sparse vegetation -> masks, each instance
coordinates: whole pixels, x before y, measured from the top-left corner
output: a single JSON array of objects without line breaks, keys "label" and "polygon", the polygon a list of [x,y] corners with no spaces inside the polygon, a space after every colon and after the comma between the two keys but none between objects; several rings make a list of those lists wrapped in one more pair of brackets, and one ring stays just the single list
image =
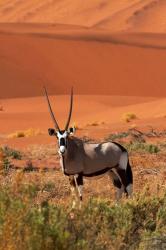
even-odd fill
[{"label": "sparse vegetation", "polygon": [[[71,211],[69,207],[65,207],[61,205],[55,205],[49,202],[48,199],[42,200],[40,204],[36,202],[39,192],[38,187],[34,184],[23,184],[23,182],[16,180],[13,185],[4,187],[0,189],[0,249],[16,249],[20,250],[25,249],[67,249],[71,250],[78,249],[110,249],[114,250],[129,249],[153,249],[154,242],[157,247],[164,245],[165,239],[166,219],[166,194],[158,197],[154,195],[149,197],[146,193],[137,196],[132,200],[125,200],[118,204],[111,203],[104,199],[97,200],[92,199],[85,203],[81,210],[75,210]],[[53,189],[52,184],[45,188]],[[22,178],[22,174],[16,178]],[[158,250],[163,248],[154,248]]]},{"label": "sparse vegetation", "polygon": [[10,163],[9,159],[6,157],[5,157],[2,162],[1,169],[2,170],[1,173],[6,174],[9,172],[11,164]]},{"label": "sparse vegetation", "polygon": [[[149,140],[149,138],[165,138],[166,136],[166,132],[165,130],[161,131],[154,130],[153,127],[150,131],[144,132],[142,132],[135,128],[131,128],[127,130],[129,131],[120,132],[116,132],[109,135],[104,139],[107,141],[113,140],[117,140],[122,143],[124,141],[132,143],[147,143],[145,142]],[[126,140],[123,140],[124,139]]]},{"label": "sparse vegetation", "polygon": [[128,113],[124,113],[121,118],[122,118],[122,120],[126,122],[130,122],[131,120],[135,120],[137,118],[136,114],[131,112],[126,112]]},{"label": "sparse vegetation", "polygon": [[57,145],[55,144],[48,145],[44,145],[40,144],[42,145],[35,145],[29,146],[28,151],[27,149],[28,157],[31,159],[42,159],[50,157],[52,158],[54,157],[58,157],[59,155],[57,151]]},{"label": "sparse vegetation", "polygon": [[154,153],[158,153],[160,150],[160,149],[157,145],[146,143],[142,143],[136,142],[134,143],[125,143],[124,146],[126,147],[129,152],[139,152],[152,153],[150,154]]},{"label": "sparse vegetation", "polygon": [[95,122],[91,122],[86,125],[87,126],[97,126],[104,125],[106,123],[103,121],[93,121]]},{"label": "sparse vegetation", "polygon": [[1,148],[1,150],[5,156],[5,157],[9,157],[9,158],[21,160],[22,156],[21,152],[17,150],[11,148],[7,146],[5,146]]},{"label": "sparse vegetation", "polygon": [[[130,131],[112,134],[107,139],[118,139],[123,141],[122,144],[129,149],[131,164],[133,166],[134,180],[134,198],[128,200],[124,198],[116,205],[114,201],[114,189],[112,184],[109,179],[105,175],[104,180],[95,180],[91,181],[85,180],[84,191],[84,201],[82,209],[78,210],[71,210],[71,199],[68,179],[60,172],[58,168],[53,171],[46,171],[30,172],[35,169],[32,164],[34,160],[38,159],[40,163],[48,164],[48,160],[56,161],[57,157],[56,152],[56,145],[35,145],[30,147],[24,156],[21,152],[7,147],[0,148],[0,164],[3,174],[0,175],[0,250],[30,249],[34,250],[43,249],[65,249],[73,250],[82,249],[121,250],[136,249],[140,250],[149,249],[164,249],[166,225],[166,217],[165,166],[165,154],[166,146],[165,142],[156,144],[146,142],[140,143],[138,139],[141,137],[149,138],[165,136],[165,132],[150,131],[145,133],[135,130]],[[13,169],[9,171],[12,159],[21,159],[22,155],[25,164],[25,155],[30,160],[27,164],[27,169],[17,171]],[[127,141],[128,136],[131,140],[133,134],[136,135],[136,140],[131,141]],[[84,141],[95,142],[90,138],[85,136]]]},{"label": "sparse vegetation", "polygon": [[129,136],[129,132],[116,132],[118,133],[113,133],[109,135],[109,136],[105,138],[106,141],[120,139],[125,138]]},{"label": "sparse vegetation", "polygon": [[8,138],[15,138],[28,137],[35,136],[43,134],[41,130],[39,129],[35,129],[31,128],[29,129],[28,129],[24,131],[17,131],[8,135]]},{"label": "sparse vegetation", "polygon": [[134,152],[157,153],[160,151],[160,147],[154,144],[148,143],[147,144],[143,136],[145,135],[139,131],[130,129],[126,132],[122,132],[111,134],[107,137],[104,139],[107,141],[115,140],[119,139],[118,140],[132,136],[132,141],[128,142],[123,142],[122,140],[121,144],[130,152]]},{"label": "sparse vegetation", "polygon": [[1,147],[0,150],[0,172],[3,174],[7,174],[9,171],[11,167],[11,160],[14,159],[21,160],[22,156],[21,152],[10,148],[7,146],[3,147]]}]

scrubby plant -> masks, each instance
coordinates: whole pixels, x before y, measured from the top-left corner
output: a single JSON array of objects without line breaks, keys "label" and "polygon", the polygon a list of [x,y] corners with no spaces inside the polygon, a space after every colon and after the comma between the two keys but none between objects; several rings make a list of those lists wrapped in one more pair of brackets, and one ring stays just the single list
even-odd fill
[{"label": "scrubby plant", "polygon": [[116,132],[118,133],[113,133],[109,135],[105,138],[106,141],[120,139],[125,138],[129,136],[129,132]]},{"label": "scrubby plant", "polygon": [[142,152],[149,153],[154,154],[152,153],[157,153],[161,150],[160,149],[157,145],[146,143],[132,142],[134,143],[125,143],[124,145],[128,150],[130,152]]},{"label": "scrubby plant", "polygon": [[8,172],[10,168],[10,162],[8,158],[4,152],[2,147],[1,149],[0,147],[0,172],[1,174],[5,174],[5,176]]},{"label": "scrubby plant", "polygon": [[103,199],[98,200],[92,199],[83,206],[81,210],[74,210],[72,211],[68,208],[58,205],[53,205],[46,200],[41,202],[41,204],[36,204],[36,199],[38,191],[36,185],[27,185],[20,181],[16,181],[13,185],[0,188],[0,249],[11,250],[19,249],[58,249],[67,250],[88,249],[114,250],[143,249],[153,249],[152,246],[154,238],[160,239],[160,244],[164,243],[166,224],[166,194],[162,196],[148,196],[145,194],[138,195],[131,200],[125,200],[118,204],[111,203]]},{"label": "scrubby plant", "polygon": [[10,168],[10,162],[8,158],[6,157],[5,157],[2,162],[2,167],[4,171],[5,175],[6,174],[9,172]]},{"label": "scrubby plant", "polygon": [[35,136],[43,134],[41,130],[39,129],[35,129],[31,128],[29,129],[28,129],[24,131],[17,131],[8,135],[8,138],[15,138],[28,137]]},{"label": "scrubby plant", "polygon": [[106,123],[103,121],[94,121],[89,123],[88,122],[87,126],[97,126],[104,125]]},{"label": "scrubby plant", "polygon": [[11,167],[11,160],[14,159],[20,160],[22,159],[22,155],[20,151],[16,150],[13,149],[7,146],[5,146],[0,148],[0,167],[1,173],[7,175]]},{"label": "scrubby plant", "polygon": [[22,131],[17,131],[8,135],[8,138],[20,138],[25,137],[25,133]]},{"label": "scrubby plant", "polygon": [[16,159],[21,160],[22,156],[22,153],[19,151],[11,148],[7,146],[5,146],[1,148],[2,151],[5,156],[5,157],[9,157],[13,159]]},{"label": "scrubby plant", "polygon": [[136,114],[131,112],[126,112],[128,113],[124,113],[121,118],[122,120],[126,122],[131,122],[129,121],[133,120],[137,118]]}]

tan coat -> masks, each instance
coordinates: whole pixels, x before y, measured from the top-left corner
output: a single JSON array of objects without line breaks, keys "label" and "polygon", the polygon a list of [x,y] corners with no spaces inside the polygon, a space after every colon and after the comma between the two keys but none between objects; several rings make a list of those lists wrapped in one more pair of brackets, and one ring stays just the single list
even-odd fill
[{"label": "tan coat", "polygon": [[92,175],[99,172],[106,170],[110,170],[111,168],[115,167],[120,164],[120,161],[122,154],[126,154],[126,159],[125,163],[127,168],[127,162],[128,158],[127,151],[123,152],[121,148],[114,143],[112,142],[105,142],[100,144],[88,143],[84,143],[82,140],[75,137],[70,137],[68,138],[67,147],[67,152],[65,156],[64,157],[64,166],[65,174],[70,175],[78,174],[81,173],[86,176],[87,175]]}]

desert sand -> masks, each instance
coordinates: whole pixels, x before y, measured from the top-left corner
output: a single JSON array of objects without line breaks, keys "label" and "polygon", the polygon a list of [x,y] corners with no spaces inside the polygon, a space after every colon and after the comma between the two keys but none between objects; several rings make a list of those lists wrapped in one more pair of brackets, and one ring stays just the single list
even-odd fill
[{"label": "desert sand", "polygon": [[62,24],[77,25],[89,28],[94,27],[106,29],[110,30],[111,32],[122,31],[128,31],[128,30],[136,32],[157,32],[161,33],[166,31],[166,19],[165,14],[166,8],[166,4],[165,0],[117,0],[101,0],[89,1],[67,0],[56,1],[42,0],[31,0],[27,1],[15,0],[4,0],[0,2],[0,22],[7,23],[39,23]]},{"label": "desert sand", "polygon": [[[115,96],[104,95],[100,96],[90,95],[76,95],[74,98],[74,104],[73,113],[71,121],[71,126],[75,125],[78,129],[76,131],[76,136],[85,136],[98,139],[104,138],[110,134],[119,131],[125,131],[134,127],[144,130],[154,129],[163,130],[165,129],[166,113],[165,114],[166,106],[166,98]],[[0,112],[1,118],[0,128],[1,130],[0,136],[1,140],[1,144],[21,148],[33,144],[47,144],[56,142],[56,137],[48,137],[47,129],[54,126],[49,113],[46,101],[44,97],[29,97],[31,98],[3,99],[1,102],[3,105],[4,110]],[[69,108],[69,96],[59,95],[57,96],[51,96],[50,98],[55,115],[61,129],[63,129],[65,125]],[[10,138],[11,134],[17,131],[25,131],[32,128],[42,133],[37,136],[34,136],[26,138]],[[137,118],[129,122],[123,121],[123,115],[129,112],[135,114]]]}]

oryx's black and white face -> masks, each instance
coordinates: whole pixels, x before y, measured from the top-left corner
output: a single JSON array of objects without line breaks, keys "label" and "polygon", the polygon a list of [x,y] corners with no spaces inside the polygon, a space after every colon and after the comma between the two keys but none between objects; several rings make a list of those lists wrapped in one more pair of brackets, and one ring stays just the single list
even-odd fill
[{"label": "oryx's black and white face", "polygon": [[67,131],[63,130],[57,131],[54,129],[50,128],[49,130],[48,128],[48,132],[50,136],[56,136],[57,140],[58,140],[58,144],[59,150],[58,149],[59,154],[64,155],[67,151],[68,137],[72,135],[73,135],[75,129],[73,128],[71,128]]},{"label": "oryx's black and white face", "polygon": [[66,152],[67,148],[67,142],[68,132],[66,131],[58,131],[56,135],[58,140],[59,149],[59,153],[62,154],[64,154]]},{"label": "oryx's black and white face", "polygon": [[55,126],[55,129],[48,129],[49,135],[51,136],[55,135],[57,137],[59,149],[59,152],[62,156],[67,150],[67,145],[68,137],[74,133],[74,129],[72,128],[68,129],[71,117],[72,112],[73,98],[73,89],[71,89],[71,93],[70,108],[68,117],[65,128],[66,129],[62,130],[60,129],[56,120],[53,112],[51,106],[47,92],[45,87],[44,86],[45,94],[47,101],[50,113]]}]

